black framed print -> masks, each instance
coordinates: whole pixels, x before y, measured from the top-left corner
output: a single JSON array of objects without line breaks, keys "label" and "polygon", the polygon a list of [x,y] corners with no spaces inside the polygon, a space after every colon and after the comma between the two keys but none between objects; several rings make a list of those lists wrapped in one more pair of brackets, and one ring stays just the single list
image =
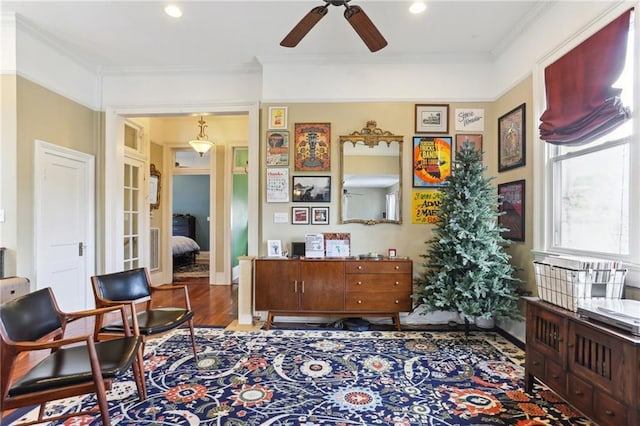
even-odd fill
[{"label": "black framed print", "polygon": [[292,202],[331,202],[331,176],[293,176],[292,185]]},{"label": "black framed print", "polygon": [[309,207],[292,207],[292,224],[310,224],[309,215]]},{"label": "black framed print", "polygon": [[526,162],[526,104],[524,103],[517,107],[502,116],[498,120],[498,171],[501,172],[520,167],[525,166]]},{"label": "black framed print", "polygon": [[311,207],[311,224],[316,225],[329,225],[329,207]]},{"label": "black framed print", "polygon": [[500,227],[506,229],[501,233],[503,238],[514,241],[525,241],[525,180],[519,180],[498,185],[498,194],[501,199],[499,209],[498,223]]}]

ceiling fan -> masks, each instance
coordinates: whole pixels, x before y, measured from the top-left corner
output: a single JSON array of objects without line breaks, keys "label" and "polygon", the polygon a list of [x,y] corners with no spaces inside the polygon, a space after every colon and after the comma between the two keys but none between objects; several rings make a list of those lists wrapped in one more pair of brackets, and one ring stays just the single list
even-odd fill
[{"label": "ceiling fan", "polygon": [[302,18],[298,23],[281,42],[280,45],[286,47],[295,47],[310,30],[314,27],[317,22],[327,14],[328,5],[341,6],[345,6],[344,16],[348,21],[367,46],[371,52],[375,52],[387,46],[387,42],[364,11],[358,6],[350,6],[348,3],[352,0],[324,0],[325,5],[315,7]]}]

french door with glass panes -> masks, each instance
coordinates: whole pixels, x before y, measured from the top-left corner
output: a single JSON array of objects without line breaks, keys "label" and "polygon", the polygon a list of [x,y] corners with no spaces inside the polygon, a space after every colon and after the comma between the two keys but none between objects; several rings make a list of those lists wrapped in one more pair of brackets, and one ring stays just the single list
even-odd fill
[{"label": "french door with glass panes", "polygon": [[125,157],[124,172],[124,207],[123,211],[124,217],[123,242],[123,270],[130,270],[142,266],[141,257],[142,246],[140,238],[141,233],[143,198],[144,166],[143,162],[129,157]]}]

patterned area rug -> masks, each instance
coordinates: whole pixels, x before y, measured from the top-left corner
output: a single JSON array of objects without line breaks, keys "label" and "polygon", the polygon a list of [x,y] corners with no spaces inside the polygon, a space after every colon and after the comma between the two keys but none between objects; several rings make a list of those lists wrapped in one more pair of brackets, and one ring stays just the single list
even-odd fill
[{"label": "patterned area rug", "polygon": [[[462,332],[323,331],[277,330],[250,332],[235,332],[214,328],[198,328],[196,337],[200,350],[198,362],[194,364],[187,335],[183,330],[148,342],[145,357],[149,398],[142,403],[138,401],[134,382],[130,376],[116,383],[109,395],[112,425],[434,425],[592,425],[547,388],[537,386],[532,394],[524,393],[524,352],[495,333],[471,332],[467,340]],[[67,411],[96,404],[93,395],[78,399],[69,399],[49,406],[52,411]],[[101,424],[99,418],[84,417],[68,421],[69,425]],[[35,409],[27,417],[36,416]]]},{"label": "patterned area rug", "polygon": [[200,278],[209,276],[209,263],[193,263],[195,264],[180,266],[175,268],[173,275],[174,281],[178,281],[182,278]]}]

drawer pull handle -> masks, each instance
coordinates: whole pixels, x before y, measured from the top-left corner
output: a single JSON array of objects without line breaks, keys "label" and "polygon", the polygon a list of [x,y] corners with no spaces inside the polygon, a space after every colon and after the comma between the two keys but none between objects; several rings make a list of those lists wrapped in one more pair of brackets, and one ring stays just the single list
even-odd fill
[{"label": "drawer pull handle", "polygon": [[362,270],[362,266],[357,266],[358,271],[359,270]]},{"label": "drawer pull handle", "polygon": [[397,264],[394,268],[395,270],[399,270],[400,269],[398,265]]},{"label": "drawer pull handle", "polygon": [[553,379],[558,379],[559,377],[559,375],[555,374],[553,375],[552,376]]},{"label": "drawer pull handle", "polygon": [[362,300],[358,300],[357,302],[358,304],[362,304]]},{"label": "drawer pull handle", "polygon": [[399,284],[399,282],[397,281],[394,283],[397,287]]},{"label": "drawer pull handle", "polygon": [[614,412],[611,410],[605,410],[605,414],[608,416],[612,417],[614,416]]},{"label": "drawer pull handle", "polygon": [[395,304],[399,304],[399,300],[395,300]]},{"label": "drawer pull handle", "polygon": [[362,285],[362,283],[363,282],[359,281],[358,280],[357,285]]},{"label": "drawer pull handle", "polygon": [[533,364],[535,366],[539,366],[540,364],[540,362],[538,361],[533,361],[532,365]]},{"label": "drawer pull handle", "polygon": [[578,390],[576,390],[575,393],[575,395],[579,396],[583,396],[584,395],[582,391]]},{"label": "drawer pull handle", "polygon": [[566,346],[569,348],[573,348],[575,345],[572,343],[570,343]]}]

